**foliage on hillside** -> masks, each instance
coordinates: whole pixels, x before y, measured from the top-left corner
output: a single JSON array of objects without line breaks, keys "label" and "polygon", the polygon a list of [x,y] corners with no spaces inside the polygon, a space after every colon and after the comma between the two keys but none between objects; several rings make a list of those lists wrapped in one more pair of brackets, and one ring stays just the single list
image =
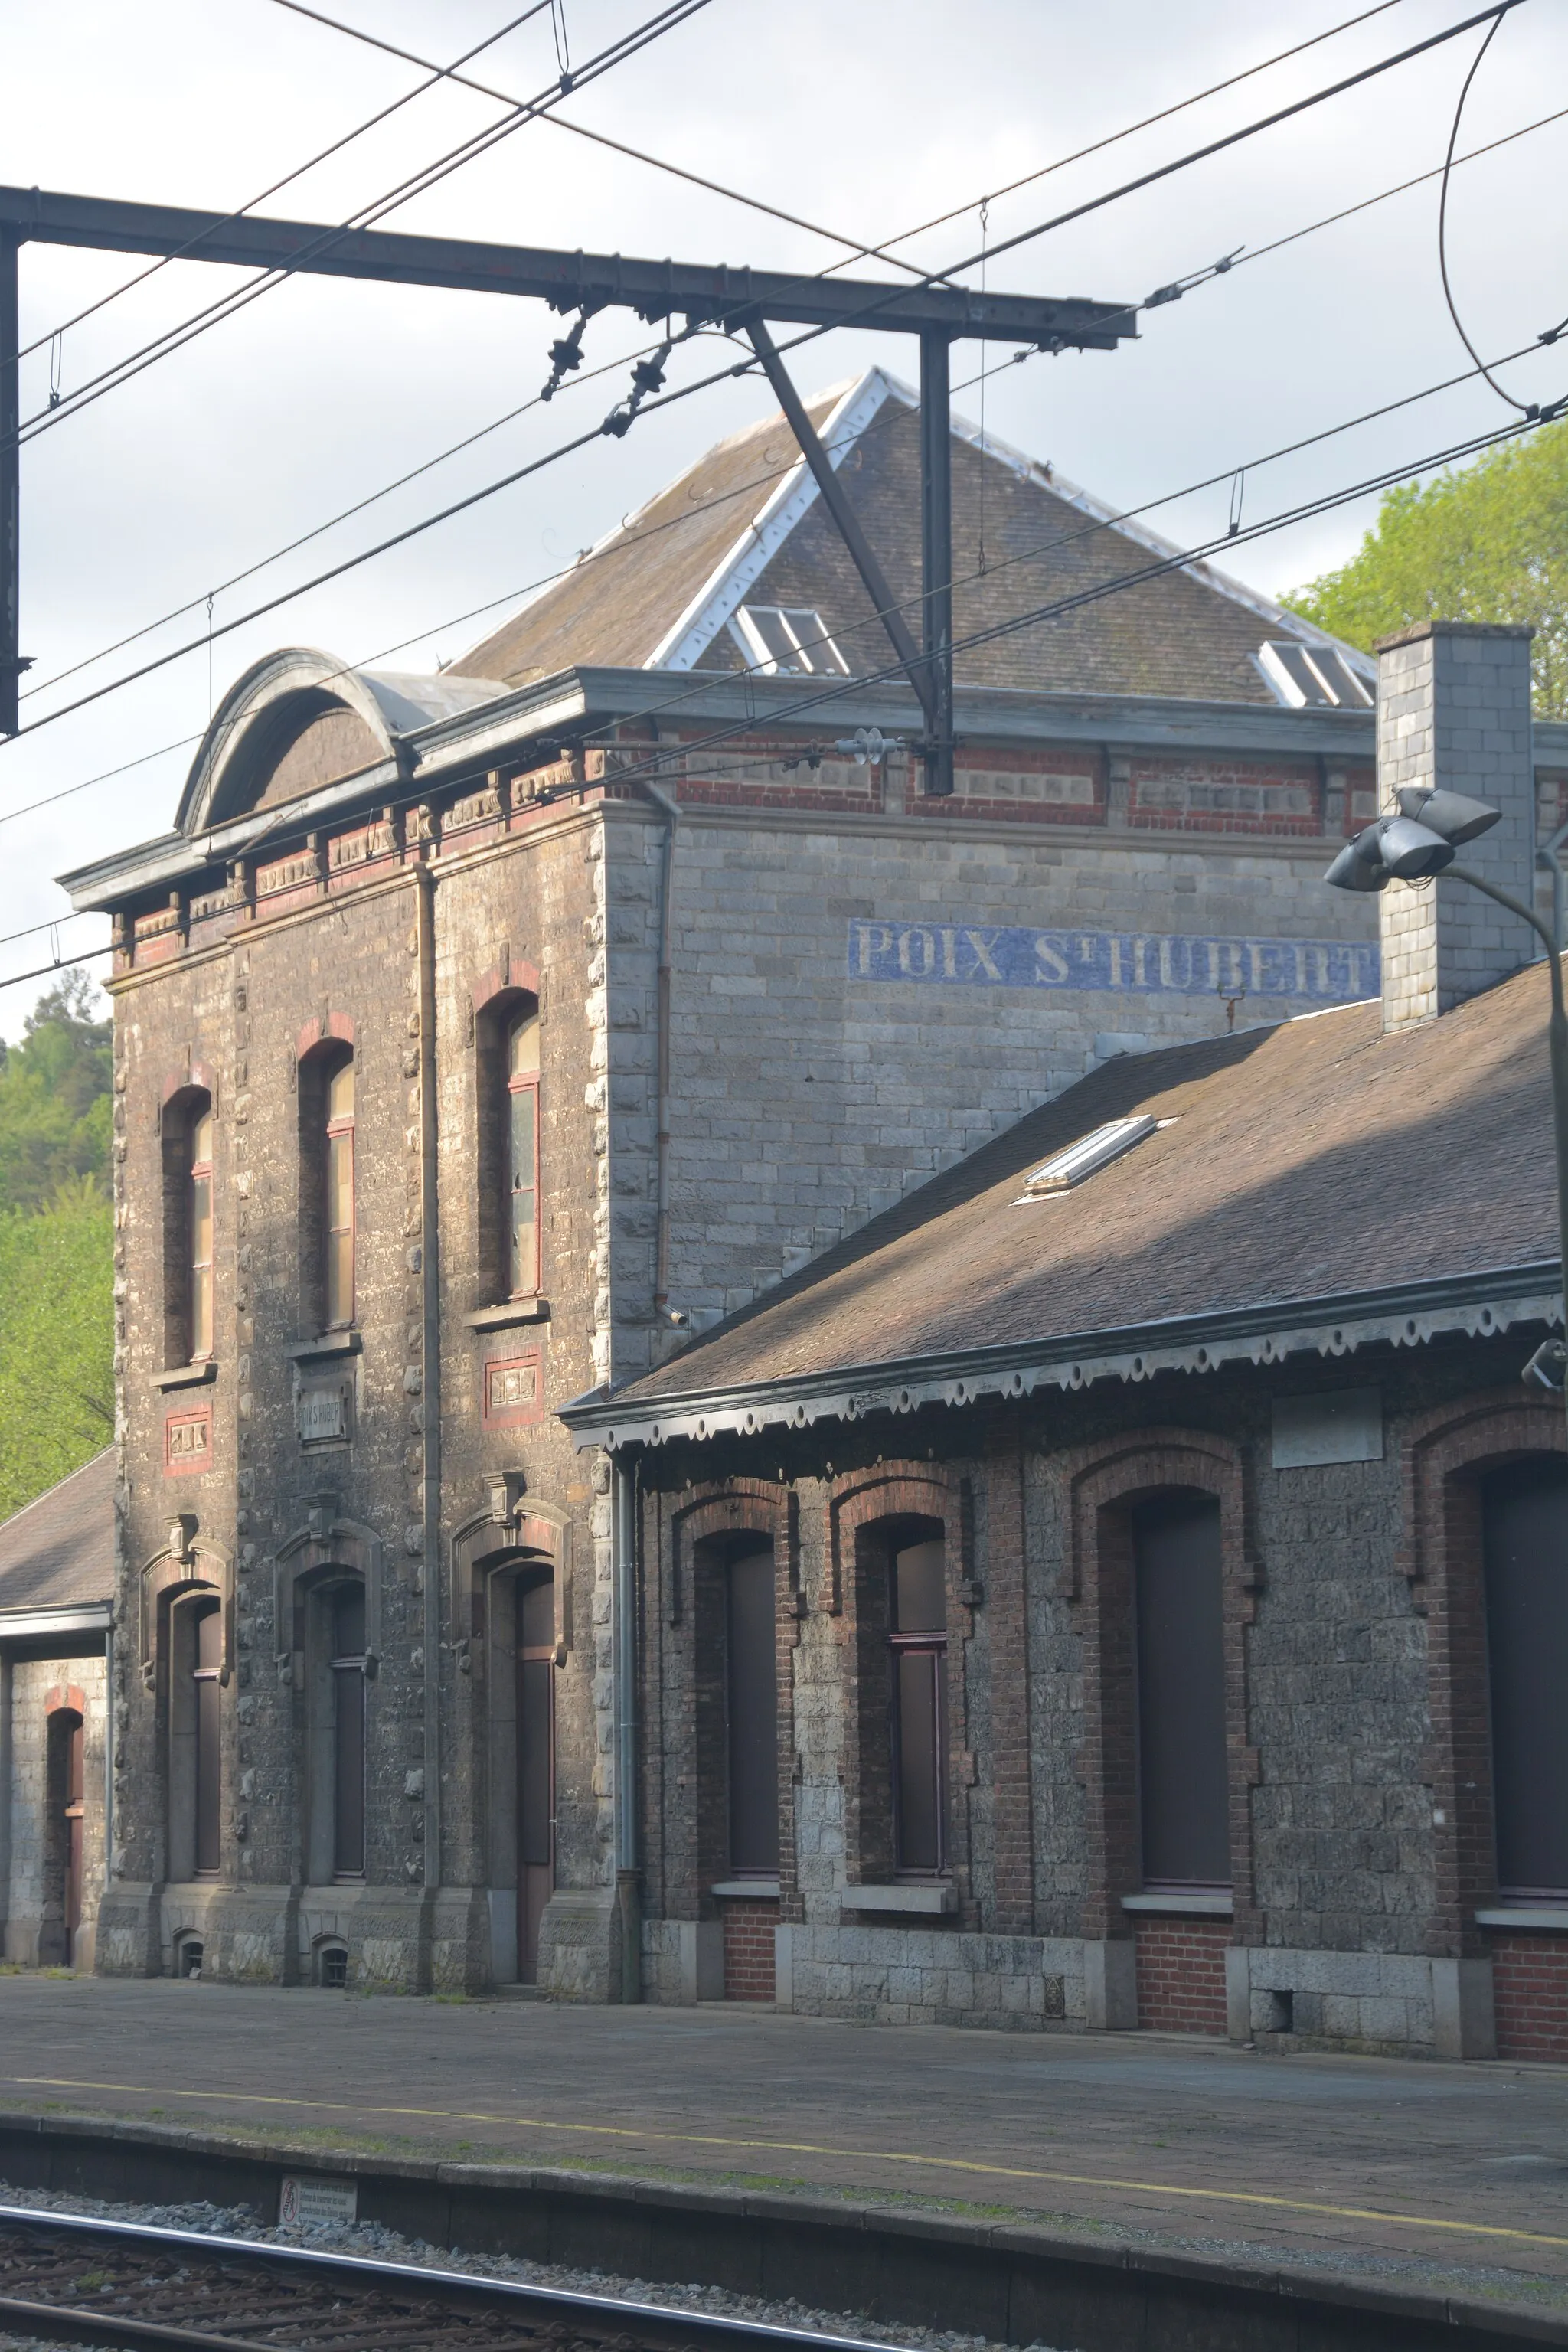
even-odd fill
[{"label": "foliage on hillside", "polygon": [[1376,522],[1350,562],[1301,587],[1283,601],[1304,617],[1367,651],[1378,639],[1431,619],[1531,625],[1535,709],[1539,718],[1568,718],[1568,422],[1489,452],[1464,469],[1447,471],[1427,484],[1400,485],[1384,494]]},{"label": "foliage on hillside", "polygon": [[92,990],[80,974],[71,974],[36,1006],[18,1045],[0,1047],[0,1517],[14,1511],[88,1460],[113,1436],[112,1218],[108,1180],[111,1100],[111,1024],[92,1017]]},{"label": "foliage on hillside", "polygon": [[108,1198],[88,1179],[78,1179],[42,1211],[10,1210],[0,1214],[0,1517],[9,1514],[92,1457],[113,1435],[112,1210]]},{"label": "foliage on hillside", "polygon": [[87,1176],[107,1193],[110,1129],[111,1023],[91,1018],[91,985],[78,971],[44,996],[26,1019],[25,1036],[16,1046],[0,1045],[0,1209],[43,1209],[61,1185]]}]

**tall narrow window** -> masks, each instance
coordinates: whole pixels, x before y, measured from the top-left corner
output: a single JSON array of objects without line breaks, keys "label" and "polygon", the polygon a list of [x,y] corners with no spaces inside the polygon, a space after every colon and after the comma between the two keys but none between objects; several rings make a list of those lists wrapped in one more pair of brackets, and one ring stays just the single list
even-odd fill
[{"label": "tall narrow window", "polygon": [[554,1584],[549,1576],[521,1588],[517,1596],[516,1646],[517,1768],[517,1919],[519,1979],[527,1984],[536,1980],[541,1922],[552,1888],[555,1816],[553,1769],[554,1750],[553,1699],[555,1644]]},{"label": "tall narrow window", "polygon": [[331,1070],[325,1086],[323,1266],[322,1296],[326,1328],[342,1328],[353,1323],[354,1309],[355,1202],[354,1136],[354,1066],[351,1056]]},{"label": "tall narrow window", "polygon": [[187,1222],[188,1256],[187,1291],[189,1353],[193,1362],[211,1357],[214,1340],[214,1220],[213,1115],[210,1102],[197,1108],[191,1118],[189,1135],[190,1160]]},{"label": "tall narrow window", "polygon": [[779,1866],[777,1672],[776,1667],[773,1554],[770,1546],[733,1559],[727,1570],[727,1669],[730,1868],[738,1876],[776,1877]]},{"label": "tall narrow window", "polygon": [[540,1279],[539,1222],[539,1115],[540,1029],[537,1011],[518,1017],[508,1032],[509,1122],[507,1163],[508,1218],[510,1239],[510,1286],[512,1297],[530,1296],[538,1291]]},{"label": "tall narrow window", "polygon": [[215,1602],[197,1617],[195,1627],[194,1661],[194,1873],[199,1877],[218,1875],[221,1864],[220,1823],[221,1786],[220,1719],[220,1682],[222,1643],[221,1605]]},{"label": "tall narrow window", "polygon": [[892,1689],[894,1853],[896,1870],[908,1874],[936,1874],[945,1868],[945,1712],[946,1612],[943,1544],[940,1538],[907,1546],[893,1554],[889,1606]]},{"label": "tall narrow window", "polygon": [[1568,1465],[1533,1461],[1500,1472],[1487,1482],[1484,1496],[1484,1542],[1498,1880],[1500,1890],[1514,1898],[1568,1900],[1568,1711],[1563,1701],[1568,1687]]},{"label": "tall narrow window", "polygon": [[1218,1502],[1206,1496],[1176,1496],[1137,1507],[1132,1513],[1138,1693],[1138,1770],[1143,1881],[1151,1888],[1223,1888],[1231,1883],[1226,1728],[1220,1519]]},{"label": "tall narrow window", "polygon": [[365,1715],[366,1622],[363,1587],[357,1584],[339,1588],[330,1595],[332,1698],[332,1861],[335,1879],[363,1877],[365,1849]]}]

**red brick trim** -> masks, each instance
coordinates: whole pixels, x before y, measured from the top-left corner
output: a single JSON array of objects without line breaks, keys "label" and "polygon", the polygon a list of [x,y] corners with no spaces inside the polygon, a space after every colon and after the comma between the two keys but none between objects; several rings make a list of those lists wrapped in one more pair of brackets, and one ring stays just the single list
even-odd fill
[{"label": "red brick trim", "polygon": [[847,1659],[844,1755],[846,1864],[849,1884],[878,1884],[890,1873],[891,1803],[885,1696],[886,1649],[879,1611],[869,1610],[863,1571],[865,1539],[879,1522],[904,1517],[926,1517],[942,1526],[947,1594],[948,1869],[958,1894],[960,1924],[971,1929],[980,1925],[973,1892],[969,1807],[965,1792],[974,1778],[968,1726],[967,1661],[974,1627],[973,1605],[964,1593],[973,1593],[973,1505],[966,1505],[967,1481],[931,1463],[892,1461],[842,1475],[830,1493],[828,1564],[822,1607],[840,1620]]},{"label": "red brick trim", "polygon": [[1163,1916],[1139,1918],[1136,1927],[1137,2021],[1141,2029],[1224,2037],[1228,2032],[1225,1956],[1231,1936],[1225,1921]]},{"label": "red brick trim", "polygon": [[306,1022],[298,1032],[295,1045],[296,1062],[301,1062],[317,1050],[334,1042],[347,1044],[352,1051],[355,1043],[355,1025],[352,1016],[339,1013],[329,1013],[323,1016],[316,1016]]},{"label": "red brick trim", "polygon": [[1068,1547],[1067,1597],[1076,1604],[1083,1645],[1084,1731],[1081,1776],[1085,1790],[1089,1877],[1081,1931],[1087,1938],[1121,1937],[1132,1932],[1121,1898],[1141,1885],[1136,1766],[1131,1506],[1161,1490],[1185,1488],[1216,1496],[1220,1505],[1230,1830],[1234,1916],[1228,1941],[1260,1942],[1264,1927],[1255,1903],[1251,1792],[1260,1775],[1258,1751],[1249,1745],[1246,1629],[1253,1622],[1262,1578],[1250,1536],[1252,1516],[1243,1456],[1237,1446],[1209,1433],[1159,1428],[1121,1434],[1068,1455],[1059,1469],[1067,1486]]},{"label": "red brick trim", "polygon": [[1552,1933],[1535,1935],[1493,1931],[1487,1939],[1492,1955],[1498,2057],[1501,2059],[1563,2063],[1568,2060],[1568,1937]]},{"label": "red brick trim", "polygon": [[206,1093],[216,1110],[217,1103],[218,1083],[216,1072],[204,1061],[191,1056],[188,1051],[184,1064],[166,1073],[162,1082],[160,1095],[160,1111],[164,1113],[182,1097],[196,1092]]},{"label": "red brick trim", "polygon": [[528,995],[538,1001],[541,993],[541,977],[538,968],[525,959],[510,957],[509,953],[472,982],[471,998],[475,1014],[481,1013],[491,1008],[499,997]]},{"label": "red brick trim", "polygon": [[1426,1616],[1431,1739],[1425,1769],[1433,1797],[1436,1891],[1429,1948],[1436,1957],[1479,1956],[1490,1948],[1473,1914],[1497,1899],[1483,1567],[1480,1482],[1485,1474],[1524,1456],[1561,1454],[1568,1449],[1562,1407],[1510,1389],[1485,1393],[1415,1416],[1405,1430],[1401,1461],[1405,1514],[1400,1559],[1418,1611]]},{"label": "red brick trim", "polygon": [[1035,1918],[1029,1631],[1026,1601],[1026,1472],[1021,1426],[996,1433],[988,1450],[984,1491],[984,1612],[988,1638],[991,1751],[988,1775],[993,1793],[994,1919],[985,1922],[997,1934],[1027,1935],[1034,1931]]},{"label": "red brick trim", "polygon": [[70,1711],[86,1720],[87,1702],[82,1689],[73,1685],[52,1686],[45,1696],[44,1708],[46,1716],[63,1711]]},{"label": "red brick trim", "polygon": [[780,1906],[771,1901],[726,1899],[722,1903],[724,1993],[726,2000],[769,2003],[775,2000],[775,1954],[774,1933]]}]

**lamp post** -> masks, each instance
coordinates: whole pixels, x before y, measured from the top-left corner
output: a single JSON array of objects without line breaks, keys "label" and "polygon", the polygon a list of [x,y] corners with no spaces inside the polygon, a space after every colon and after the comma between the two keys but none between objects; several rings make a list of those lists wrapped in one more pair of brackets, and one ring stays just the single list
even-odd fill
[{"label": "lamp post", "polygon": [[[1530,926],[1545,947],[1552,997],[1548,1035],[1557,1182],[1560,1247],[1564,1284],[1568,1286],[1568,1022],[1559,949],[1554,937],[1527,903],[1456,862],[1457,850],[1500,822],[1501,812],[1480,801],[1442,788],[1404,787],[1396,793],[1397,814],[1385,814],[1365,828],[1336,856],[1323,878],[1334,887],[1363,893],[1382,893],[1394,879],[1413,884],[1445,875],[1476,889]],[[1568,1409],[1568,1350],[1558,1341],[1553,1353],[1562,1377],[1546,1384],[1558,1388]],[[1540,1350],[1529,1368],[1543,1379]],[[1568,1337],[1568,1297],[1565,1293],[1564,1328]]]}]

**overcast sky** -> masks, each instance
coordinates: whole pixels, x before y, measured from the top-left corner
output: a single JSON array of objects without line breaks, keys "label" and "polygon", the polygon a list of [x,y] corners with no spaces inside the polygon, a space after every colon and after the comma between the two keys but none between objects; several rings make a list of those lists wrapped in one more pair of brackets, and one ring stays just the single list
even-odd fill
[{"label": "overcast sky", "polygon": [[[1441,298],[1436,180],[1251,262],[1247,254],[1441,163],[1476,32],[1285,125],[1009,254],[990,270],[993,287],[1131,301],[1241,247],[1237,268],[1144,319],[1137,345],[1007,367],[984,387],[986,426],[1121,507],[1155,499],[1451,376],[1468,365]],[[522,300],[295,278],[37,439],[23,453],[23,650],[36,657],[26,722],[203,631],[209,590],[536,394],[561,321]],[[929,269],[977,250],[983,195],[1350,17],[1343,5],[1170,0],[718,0],[563,107],[563,114],[858,241],[883,243],[952,205],[968,211],[899,250]],[[0,0],[6,91],[0,182],[205,207],[237,208],[421,81],[418,70],[265,0]],[[217,641],[163,670],[0,749],[0,815],[198,733],[231,678],[276,644],[406,669],[454,659],[528,588],[616,523],[706,446],[773,405],[754,378],[708,390]],[[390,227],[815,271],[844,248],[535,121],[390,217]],[[1452,282],[1469,333],[1487,357],[1522,347],[1568,310],[1564,120],[1459,170],[1449,208]],[[1460,0],[1395,0],[1360,26],[990,205],[988,238],[1003,238],[1462,18]],[[57,872],[168,828],[191,753],[189,743],[0,828],[0,933],[64,914]],[[501,429],[216,601],[218,624],[595,424],[626,388],[621,369]],[[1507,418],[1494,394],[1473,383],[1247,476],[1247,520],[1422,457]],[[335,223],[500,116],[495,103],[446,84],[416,99],[259,208]],[[173,265],[23,362],[24,418],[83,382],[247,277],[190,261]],[[1568,18],[1547,0],[1527,0],[1504,20],[1469,92],[1460,153],[1568,107]],[[558,0],[468,68],[521,98],[556,78],[559,40],[574,66],[650,14],[650,0]],[[525,0],[324,0],[325,8],[442,64],[493,34]],[[1376,505],[1372,499],[1237,550],[1231,569],[1265,592],[1284,592],[1352,553]],[[21,255],[25,346],[146,265],[34,245]],[[807,391],[879,361],[909,377],[915,354],[901,336],[842,331],[794,362]],[[1148,517],[1184,544],[1225,525],[1229,483]],[[1568,342],[1504,372],[1521,398],[1548,399],[1568,387]],[[616,361],[642,340],[630,318],[604,315],[587,332],[587,364]],[[198,609],[56,687],[58,674],[192,598]],[[48,961],[48,932],[0,945],[0,975]],[[672,384],[721,365],[726,347],[700,340],[678,355]],[[17,1034],[37,982],[0,988],[0,1034]],[[103,936],[99,918],[62,930],[67,953]],[[981,364],[978,346],[959,347],[955,382]]]}]

